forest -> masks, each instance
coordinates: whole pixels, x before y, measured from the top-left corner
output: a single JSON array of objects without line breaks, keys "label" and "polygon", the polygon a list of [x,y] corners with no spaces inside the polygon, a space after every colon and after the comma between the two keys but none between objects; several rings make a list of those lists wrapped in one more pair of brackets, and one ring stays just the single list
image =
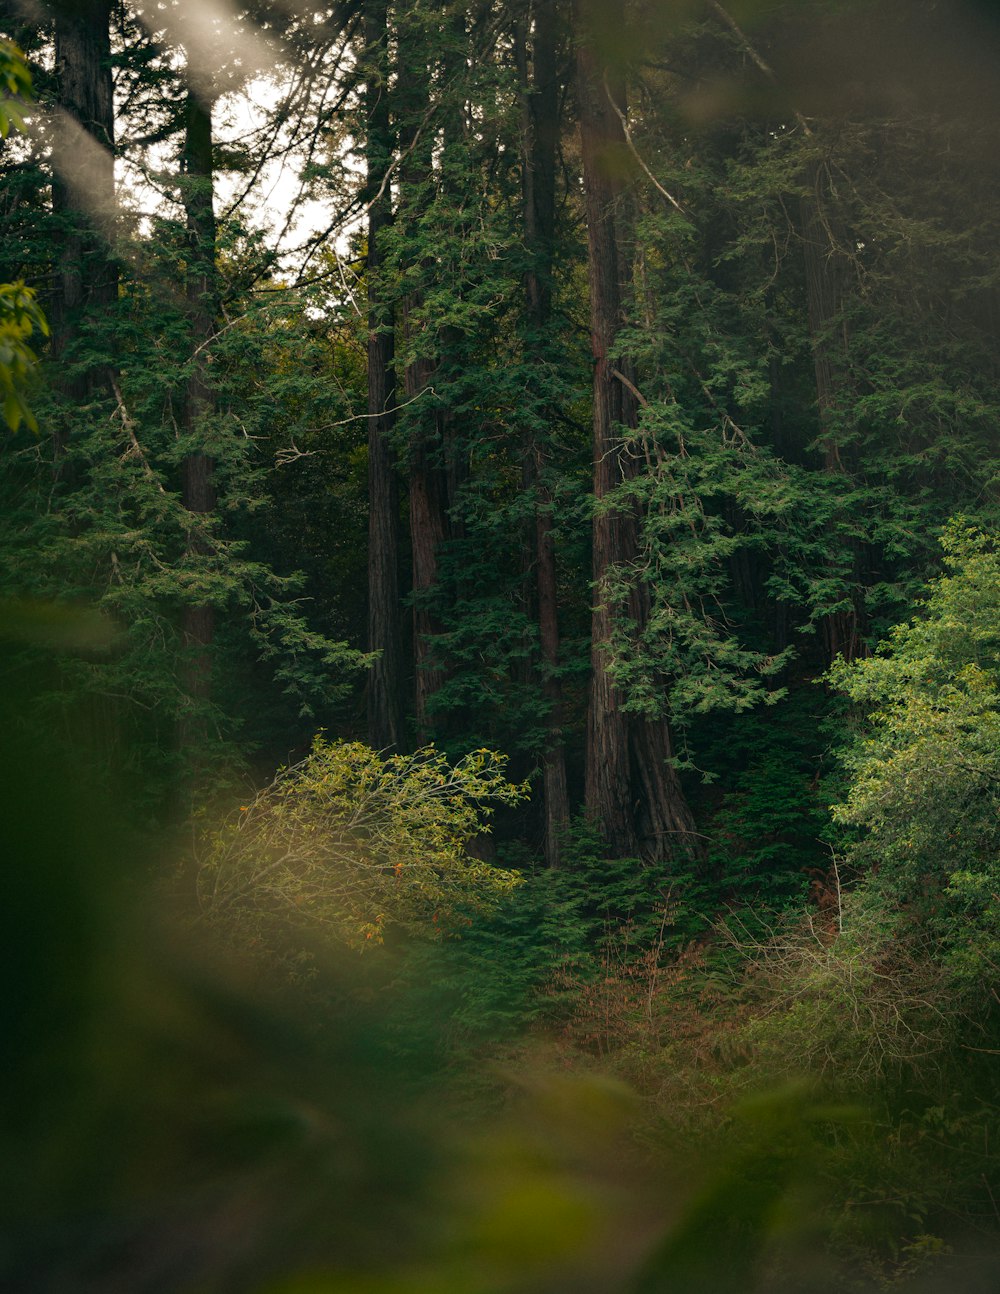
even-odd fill
[{"label": "forest", "polygon": [[984,0],[0,0],[0,856],[4,862],[0,1287],[27,1294],[982,1294],[1000,1285],[1000,107],[1000,11]]}]

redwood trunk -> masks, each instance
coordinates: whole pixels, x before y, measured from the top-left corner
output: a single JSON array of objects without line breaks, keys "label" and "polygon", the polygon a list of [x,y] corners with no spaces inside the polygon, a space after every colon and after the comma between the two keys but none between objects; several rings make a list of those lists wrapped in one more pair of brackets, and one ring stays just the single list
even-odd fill
[{"label": "redwood trunk", "polygon": [[[525,279],[531,345],[541,346],[550,321],[555,207],[555,174],[558,137],[557,0],[539,0],[533,7],[534,33],[530,74],[524,30],[517,30],[515,40],[524,95],[523,132],[523,216],[525,241],[532,258]],[[546,707],[546,737],[542,754],[543,784],[544,857],[549,868],[559,866],[561,841],[570,816],[564,737],[564,703],[559,675],[560,649],[556,560],[552,534],[551,495],[543,474],[543,450],[535,431],[528,432],[524,448],[525,484],[535,492],[534,528],[529,543],[528,562],[533,566],[542,666],[542,686]]]},{"label": "redwood trunk", "polygon": [[[447,533],[448,492],[441,434],[444,414],[428,405],[438,397],[428,393],[436,366],[433,359],[412,354],[422,346],[414,316],[421,304],[418,294],[411,294],[402,304],[401,317],[402,331],[408,356],[404,374],[404,393],[407,404],[420,401],[412,414],[414,429],[409,440],[407,461],[412,565],[414,684],[414,709],[418,740],[425,741],[432,737],[431,700],[444,682],[444,673],[433,657],[433,639],[441,628],[429,599],[438,584],[438,558]],[[400,171],[401,216],[414,231],[432,198],[433,168],[433,138],[429,124],[431,50],[427,49],[419,23],[409,32],[404,25],[400,33],[399,99],[404,118],[399,136],[403,160]]]},{"label": "redwood trunk", "polygon": [[550,514],[540,506],[536,512],[536,573],[540,643],[543,663],[543,690],[547,706],[546,725],[546,744],[543,753],[543,772],[544,854],[548,867],[557,867],[560,861],[561,841],[570,816],[563,727],[564,721],[564,702],[558,673],[560,640],[558,623],[556,567]]},{"label": "redwood trunk", "polygon": [[[414,608],[413,622],[415,681],[415,710],[418,738],[425,742],[431,735],[430,702],[444,681],[444,672],[433,656],[433,639],[440,630],[440,625],[429,600],[438,583],[438,557],[446,536],[446,497],[443,473],[433,457],[436,426],[432,432],[422,427],[411,439],[409,492]],[[428,384],[429,365],[418,360],[407,367],[406,393],[408,401],[423,393]]]},{"label": "redwood trunk", "polygon": [[399,496],[391,443],[395,402],[394,342],[391,307],[384,300],[385,287],[378,277],[383,258],[379,241],[392,218],[390,185],[384,183],[392,152],[388,92],[388,6],[385,0],[367,0],[364,14],[367,55],[369,67],[366,95],[367,119],[366,161],[369,196],[367,265],[368,271],[368,485],[369,519],[368,582],[368,648],[377,655],[368,677],[367,706],[369,743],[377,749],[398,749],[402,739],[401,664],[398,558],[399,534]]},{"label": "redwood trunk", "polygon": [[[101,319],[118,294],[118,275],[109,244],[116,217],[114,177],[114,123],[109,28],[110,0],[79,0],[58,6],[55,21],[55,57],[61,115],[54,127],[52,144],[53,210],[62,224],[52,303],[49,312],[57,386],[70,401],[86,400],[98,388],[110,388],[111,364],[96,363],[67,376],[82,329]],[[65,445],[65,432],[55,431],[57,454]]]},{"label": "redwood trunk", "polygon": [[[620,429],[638,425],[632,364],[616,343],[624,317],[624,296],[630,274],[623,233],[625,201],[626,145],[618,112],[627,110],[624,76],[599,58],[598,30],[619,32],[625,20],[621,0],[575,0],[574,11],[578,36],[577,77],[587,223],[593,371],[593,490],[596,507],[592,535],[592,572],[595,603],[592,619],[591,680],[586,759],[586,806],[612,854],[663,858],[692,850],[695,839],[693,819],[671,763],[671,739],[665,723],[652,723],[624,714],[621,695],[608,670],[614,615],[607,598],[606,582],[610,567],[634,561],[638,547],[638,519],[632,507],[601,506],[609,494],[636,471],[636,460],[622,451]],[[629,615],[640,628],[647,614],[646,597],[637,589],[630,598]]]}]

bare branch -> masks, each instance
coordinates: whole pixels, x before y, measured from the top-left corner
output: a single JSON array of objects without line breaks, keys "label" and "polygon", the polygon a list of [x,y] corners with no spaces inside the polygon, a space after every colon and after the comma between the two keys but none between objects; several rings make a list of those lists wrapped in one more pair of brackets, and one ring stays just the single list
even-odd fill
[{"label": "bare branch", "polygon": [[[736,36],[746,54],[768,80],[777,85],[777,78],[772,68],[763,58],[738,23],[717,0],[708,0],[708,5]],[[812,132],[804,116],[796,108],[793,115],[806,136],[811,136]]]},{"label": "bare branch", "polygon": [[612,96],[605,71],[604,80],[604,87],[608,102],[618,117],[622,127],[625,140],[632,154],[642,169],[659,193],[681,214],[687,214],[684,208],[664,187],[658,180],[640,154],[633,140],[626,115],[619,107]]},{"label": "bare branch", "polygon": [[619,381],[630,392],[643,408],[649,408],[649,402],[632,382],[619,370],[616,368],[611,370],[611,375]]}]

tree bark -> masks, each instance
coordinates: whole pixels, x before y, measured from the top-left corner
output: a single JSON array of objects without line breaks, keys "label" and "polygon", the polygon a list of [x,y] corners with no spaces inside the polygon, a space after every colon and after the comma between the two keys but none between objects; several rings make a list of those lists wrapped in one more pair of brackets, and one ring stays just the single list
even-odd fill
[{"label": "tree bark", "polygon": [[[55,53],[60,113],[52,133],[53,209],[62,226],[52,299],[49,310],[57,385],[69,401],[83,401],[101,388],[110,391],[113,364],[97,362],[81,368],[74,356],[82,331],[99,318],[118,296],[118,273],[109,244],[116,218],[114,175],[114,123],[109,26],[111,0],[64,0],[55,11]],[[57,455],[65,446],[65,431],[55,431]]]},{"label": "tree bark", "polygon": [[[422,405],[410,413],[415,426],[407,445],[407,477],[411,555],[414,710],[418,741],[429,738],[428,702],[441,683],[440,673],[431,665],[429,641],[438,627],[425,600],[437,581],[437,555],[444,538],[443,511],[440,502],[440,484],[431,464],[429,441],[433,434]],[[430,88],[428,57],[419,26],[410,31],[404,22],[399,34],[398,102],[400,106],[400,219],[412,240],[429,201],[432,167],[432,142],[427,122]],[[405,402],[410,405],[427,391],[433,371],[432,360],[412,355],[418,340],[419,293],[410,291],[400,304],[400,328],[407,357],[403,374]]]},{"label": "tree bark", "polygon": [[[625,714],[622,697],[608,670],[614,613],[608,603],[606,582],[610,568],[633,561],[638,549],[638,519],[632,506],[608,507],[601,504],[620,483],[636,474],[636,460],[623,451],[619,429],[637,426],[634,372],[630,358],[621,352],[616,340],[624,318],[625,291],[630,277],[624,237],[626,178],[630,165],[619,112],[627,111],[625,78],[620,71],[599,57],[598,30],[620,31],[624,23],[622,0],[573,0],[578,41],[577,82],[587,224],[593,376],[593,490],[596,507],[592,535],[592,575],[595,601],[591,633],[591,679],[586,758],[586,807],[612,854],[661,859],[691,851],[696,839],[692,817],[670,759],[672,751],[668,726]],[[639,587],[632,591],[628,613],[640,627],[648,614],[647,599]]]},{"label": "tree bark", "polygon": [[[530,262],[525,281],[530,346],[543,346],[551,315],[553,252],[555,221],[555,179],[558,136],[557,0],[536,0],[530,15],[534,20],[530,72],[525,30],[519,26],[514,35],[524,99],[523,126],[523,226]],[[564,738],[564,703],[558,671],[560,660],[557,577],[551,510],[552,498],[543,474],[544,450],[533,427],[526,435],[523,451],[525,484],[535,495],[533,534],[529,537],[528,561],[534,572],[541,661],[542,689],[546,707],[546,737],[542,754],[544,846],[545,863],[552,868],[559,866],[561,839],[570,817]]]},{"label": "tree bark", "polygon": [[401,745],[402,723],[400,609],[398,563],[399,531],[399,494],[391,443],[395,401],[394,343],[391,305],[384,300],[385,286],[378,280],[383,258],[380,240],[392,220],[391,188],[384,181],[392,154],[389,101],[387,0],[365,0],[364,35],[369,68],[366,92],[367,134],[365,151],[369,197],[367,265],[368,275],[368,475],[369,526],[368,575],[368,650],[378,654],[369,672],[367,691],[368,739],[376,749],[396,749]]},{"label": "tree bark", "polygon": [[[411,439],[409,450],[409,495],[412,562],[414,669],[414,708],[418,738],[422,742],[430,739],[432,727],[430,702],[445,680],[444,672],[433,655],[433,638],[442,628],[428,600],[438,583],[438,558],[446,536],[446,492],[444,475],[433,454],[439,437],[436,425],[432,432],[422,427]],[[412,400],[426,391],[433,368],[427,361],[417,360],[406,366],[406,400]]]},{"label": "tree bark", "polygon": [[[408,482],[412,569],[414,689],[414,710],[418,741],[428,741],[434,734],[430,703],[445,681],[445,673],[433,655],[433,640],[442,628],[430,600],[439,580],[439,554],[448,535],[449,475],[455,475],[448,414],[435,394],[433,407],[424,401],[412,413],[414,429],[408,443]],[[431,68],[438,52],[430,47],[429,32],[417,12],[412,29],[404,24],[400,32],[399,100],[401,107],[400,219],[405,220],[414,248],[427,236],[418,228],[434,196],[434,136],[430,126]],[[401,329],[408,356],[404,373],[404,395],[408,405],[428,393],[437,369],[434,346],[421,345],[418,329],[424,332],[432,326],[425,320],[415,322],[421,305],[420,293],[414,291],[401,304]],[[424,267],[432,271],[434,262],[425,256]],[[426,352],[414,356],[414,348]]]}]

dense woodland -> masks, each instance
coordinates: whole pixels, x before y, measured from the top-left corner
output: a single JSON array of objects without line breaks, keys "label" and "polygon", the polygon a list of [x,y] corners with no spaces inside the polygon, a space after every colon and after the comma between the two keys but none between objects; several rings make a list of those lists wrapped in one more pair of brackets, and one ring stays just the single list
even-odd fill
[{"label": "dense woodland", "polygon": [[37,1291],[268,1291],[272,1294],[993,1290],[1000,1275],[1000,859],[1000,111],[995,104],[1000,22],[987,0],[348,0],[332,4],[0,0],[0,397],[0,658],[5,854],[13,871],[4,920],[6,1077],[4,1288]]}]

